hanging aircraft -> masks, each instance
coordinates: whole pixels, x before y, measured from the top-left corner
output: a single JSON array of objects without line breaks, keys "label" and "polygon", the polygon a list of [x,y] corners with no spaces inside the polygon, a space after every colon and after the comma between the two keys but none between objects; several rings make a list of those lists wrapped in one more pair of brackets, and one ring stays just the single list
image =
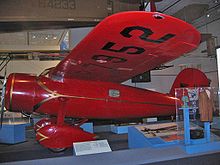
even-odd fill
[{"label": "hanging aircraft", "polygon": [[[156,116],[166,116],[175,114],[175,102],[178,101],[174,96],[174,88],[190,86],[208,86],[208,79],[202,72],[196,69],[187,69],[182,71],[177,77],[169,94],[165,94],[144,89],[140,89],[123,85],[121,83],[141,73],[148,71],[157,67],[197,48],[200,42],[200,33],[191,25],[179,19],[157,12],[135,11],[129,11],[115,14],[108,17],[98,24],[60,63],[46,74],[42,74],[39,76],[27,74],[13,73],[9,75],[4,89],[2,102],[5,103],[5,108],[10,111],[30,114],[34,112],[55,116],[55,118],[47,119],[43,119],[36,124],[36,140],[45,147],[52,149],[60,149],[71,147],[73,142],[77,142],[95,140],[95,134],[85,132],[79,126],[88,119],[127,119]],[[82,120],[72,124],[65,123],[65,117],[69,117]]]}]

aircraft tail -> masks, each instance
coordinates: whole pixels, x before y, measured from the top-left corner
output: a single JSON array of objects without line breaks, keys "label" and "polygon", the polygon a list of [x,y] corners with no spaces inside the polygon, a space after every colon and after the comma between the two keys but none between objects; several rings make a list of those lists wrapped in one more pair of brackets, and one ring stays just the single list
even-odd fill
[{"label": "aircraft tail", "polygon": [[193,68],[187,68],[183,70],[177,75],[177,76],[174,82],[170,91],[170,95],[173,96],[175,95],[175,88],[193,87],[208,87],[210,85],[210,81],[209,80],[203,72],[197,69]]}]

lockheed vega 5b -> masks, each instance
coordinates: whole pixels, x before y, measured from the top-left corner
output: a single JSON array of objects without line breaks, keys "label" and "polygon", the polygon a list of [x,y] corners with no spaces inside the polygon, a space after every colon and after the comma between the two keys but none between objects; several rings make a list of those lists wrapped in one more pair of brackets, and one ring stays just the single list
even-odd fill
[{"label": "lockheed vega 5b", "polygon": [[[33,76],[34,75],[14,73],[9,75],[5,88],[4,97],[5,108],[10,111],[17,112],[24,112],[30,114],[34,112],[56,116],[56,118],[50,119],[43,119],[37,123],[35,127],[36,133],[36,140],[42,145],[50,149],[54,149],[71,147],[73,142],[89,141],[95,139],[95,134],[89,133],[82,130],[79,126],[87,119],[125,119],[155,116],[166,116],[175,114],[175,107],[174,88],[181,87],[181,83],[190,86],[208,86],[208,79],[201,71],[194,69],[187,69],[182,71],[177,77],[173,85],[169,94],[165,94],[143,89],[139,89],[119,84],[137,75],[143,73],[193,50],[200,44],[200,34],[194,27],[179,19],[163,14],[155,12],[135,11],[132,12],[122,12],[108,17],[100,23],[73,49],[71,53],[60,62],[55,68],[51,69],[47,75]],[[65,123],[65,117],[71,117],[77,119],[81,119],[80,123],[76,123],[72,125]]]}]

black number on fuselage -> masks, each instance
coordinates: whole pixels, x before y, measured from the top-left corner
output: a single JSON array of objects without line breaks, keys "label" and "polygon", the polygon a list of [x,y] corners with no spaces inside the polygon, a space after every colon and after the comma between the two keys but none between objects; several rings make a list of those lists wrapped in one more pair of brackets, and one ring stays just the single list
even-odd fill
[{"label": "black number on fuselage", "polygon": [[[127,52],[127,54],[140,54],[144,52],[145,50],[144,48],[133,46],[127,46],[123,47],[120,49],[119,50],[113,49],[111,48],[117,43],[111,42],[109,42],[101,49],[104,50],[115,52],[121,52],[119,53],[124,52],[128,51]],[[133,50],[136,49],[135,51]]]},{"label": "black number on fuselage", "polygon": [[130,33],[134,30],[138,30],[144,32],[141,36],[139,36],[140,39],[148,42],[157,43],[162,43],[174,37],[175,35],[176,34],[171,34],[169,33],[165,35],[157,40],[154,40],[147,38],[153,34],[153,31],[150,29],[139,26],[133,26],[131,27],[127,27],[122,31],[119,33],[123,36],[127,38],[131,38],[133,36]]}]

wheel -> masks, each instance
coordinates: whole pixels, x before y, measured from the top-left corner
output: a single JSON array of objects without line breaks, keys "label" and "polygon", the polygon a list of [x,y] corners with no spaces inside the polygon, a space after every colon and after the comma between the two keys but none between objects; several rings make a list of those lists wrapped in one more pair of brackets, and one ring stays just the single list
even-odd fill
[{"label": "wheel", "polygon": [[55,153],[57,153],[62,152],[66,150],[66,148],[48,148],[49,150]]}]

